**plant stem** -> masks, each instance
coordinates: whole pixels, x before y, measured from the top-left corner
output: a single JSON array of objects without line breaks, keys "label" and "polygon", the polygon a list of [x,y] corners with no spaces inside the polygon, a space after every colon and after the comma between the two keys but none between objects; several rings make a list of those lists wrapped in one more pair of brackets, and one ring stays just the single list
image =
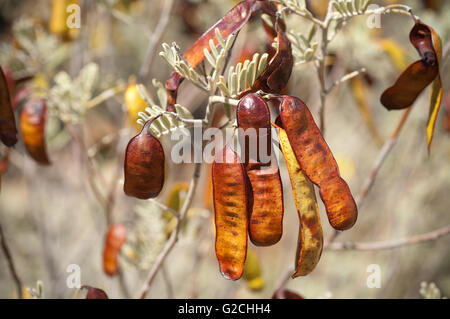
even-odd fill
[{"label": "plant stem", "polygon": [[175,0],[164,0],[164,6],[160,16],[160,18],[149,42],[143,63],[140,70],[139,75],[141,81],[145,82],[151,72],[151,68],[153,63],[157,45],[158,45],[164,33],[169,22],[170,16]]},{"label": "plant stem", "polygon": [[13,260],[8,244],[7,244],[5,236],[3,232],[2,226],[0,223],[0,243],[2,250],[4,254],[10,271],[14,282],[15,282],[17,292],[19,300],[20,299],[22,299],[22,282],[17,272],[16,267]]},{"label": "plant stem", "polygon": [[370,242],[364,242],[360,243],[354,242],[338,242],[330,243],[326,245],[325,249],[334,250],[359,250],[363,251],[384,250],[398,248],[405,246],[410,245],[436,240],[442,237],[450,234],[450,225],[440,228],[436,230],[426,233],[401,239],[390,240],[386,241]]}]

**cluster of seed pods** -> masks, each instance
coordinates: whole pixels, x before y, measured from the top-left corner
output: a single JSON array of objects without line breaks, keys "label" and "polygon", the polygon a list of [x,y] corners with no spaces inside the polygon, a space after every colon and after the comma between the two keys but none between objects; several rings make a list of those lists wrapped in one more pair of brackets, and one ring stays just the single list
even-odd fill
[{"label": "cluster of seed pods", "polygon": [[[260,146],[266,144],[270,149],[270,143],[261,143],[266,139],[271,140],[270,129],[270,114],[268,105],[258,94],[249,93],[241,99],[236,110],[236,116],[239,134],[243,134],[241,149],[244,158],[242,162],[237,154],[228,143],[217,156],[212,168],[213,195],[216,229],[216,252],[221,272],[227,278],[235,280],[240,278],[243,272],[248,238],[256,245],[263,246],[273,245],[279,241],[282,235],[282,226],[284,209],[283,200],[283,190],[277,161],[270,151],[265,152],[271,160],[267,163],[262,162],[258,155],[263,153],[258,149],[257,156],[251,155],[248,148],[252,145]],[[337,163],[314,121],[306,105],[296,97],[274,95],[273,99],[279,106],[281,126],[276,125],[279,131],[279,143],[288,169],[300,223],[294,277],[307,275],[314,269],[320,258],[323,245],[323,234],[313,184],[317,185],[331,226],[338,230],[347,230],[355,224],[357,217],[357,208],[347,183],[340,177]],[[248,129],[254,129],[258,134],[244,134]]]}]

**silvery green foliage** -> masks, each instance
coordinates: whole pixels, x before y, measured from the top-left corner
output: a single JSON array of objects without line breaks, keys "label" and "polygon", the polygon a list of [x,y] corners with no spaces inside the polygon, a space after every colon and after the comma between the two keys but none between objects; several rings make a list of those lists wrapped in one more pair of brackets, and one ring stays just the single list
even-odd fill
[{"label": "silvery green foliage", "polygon": [[58,38],[48,33],[41,27],[36,25],[32,19],[24,18],[20,18],[13,24],[13,32],[14,38],[19,48],[13,46],[5,41],[0,44],[0,64],[9,66],[9,68],[16,72],[19,71],[39,72],[40,71],[50,73],[56,69],[68,56],[69,50],[68,45],[61,43]]},{"label": "silvery green foliage", "polygon": [[94,63],[90,63],[83,67],[76,78],[72,79],[69,74],[63,71],[60,72],[55,75],[54,79],[55,85],[48,91],[48,105],[53,114],[57,115],[62,121],[67,122],[77,123],[81,121],[87,109],[86,107],[86,103],[91,100],[99,78],[99,69],[98,65]]},{"label": "silvery green foliage", "polygon": [[447,299],[447,297],[443,297],[440,290],[436,285],[436,284],[432,282],[430,283],[425,282],[421,282],[420,287],[420,293],[424,299]]},{"label": "silvery green foliage", "polygon": [[130,231],[126,242],[123,247],[121,252],[122,260],[126,261],[125,266],[137,266],[142,269],[149,269],[152,265],[155,259],[163,247],[166,240],[166,234],[165,230],[167,223],[163,216],[163,213],[160,207],[152,201],[143,201],[134,208],[136,216],[134,226]]},{"label": "silvery green foliage", "polygon": [[158,54],[165,59],[168,64],[179,74],[203,90],[210,92],[215,91],[219,77],[225,65],[226,59],[230,50],[231,50],[236,34],[232,34],[225,39],[221,35],[219,29],[215,28],[215,33],[218,45],[216,46],[213,40],[209,41],[210,50],[205,48],[204,51],[205,59],[212,69],[210,75],[206,75],[191,67],[184,59],[180,53],[178,46],[174,43],[170,46],[163,42],[163,51]]},{"label": "silvery green foliage", "polygon": [[305,0],[278,0],[278,2],[285,6],[295,10],[299,12],[305,12],[307,11],[306,8]]},{"label": "silvery green foliage", "polygon": [[228,74],[226,78],[221,75],[218,81],[217,86],[220,90],[223,96],[228,97],[234,98],[238,97],[240,93],[251,87],[264,70],[267,64],[268,55],[269,54],[265,53],[261,55],[259,53],[255,53],[251,60],[246,60],[242,63],[239,63],[235,66],[231,66],[228,71]]},{"label": "silvery green foliage", "polygon": [[365,12],[372,1],[370,0],[334,0],[332,5],[336,12],[333,18],[336,19],[346,18],[362,14]]},{"label": "silvery green foliage", "polygon": [[142,84],[137,85],[138,92],[148,105],[144,112],[139,112],[139,118],[136,122],[142,126],[152,118],[159,116],[152,124],[150,127],[153,135],[157,137],[167,134],[181,127],[185,127],[185,123],[177,119],[178,118],[188,120],[194,119],[191,112],[186,108],[178,104],[175,105],[177,118],[176,116],[166,113],[163,107],[167,104],[167,94],[163,84],[155,79],[153,79],[153,86],[157,89],[157,93],[159,104],[157,104]]},{"label": "silvery green foliage", "polygon": [[313,40],[316,33],[317,27],[314,23],[306,37],[300,33],[296,32],[292,30],[287,33],[287,37],[288,37],[292,44],[292,52],[295,59],[296,65],[308,62],[314,59],[315,54],[318,47],[318,42]]}]

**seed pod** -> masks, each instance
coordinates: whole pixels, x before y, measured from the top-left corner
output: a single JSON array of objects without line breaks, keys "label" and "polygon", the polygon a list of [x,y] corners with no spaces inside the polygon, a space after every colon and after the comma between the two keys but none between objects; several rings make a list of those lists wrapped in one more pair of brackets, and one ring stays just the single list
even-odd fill
[{"label": "seed pod", "polygon": [[315,268],[319,261],[321,256],[323,245],[323,235],[318,207],[313,184],[303,173],[293,151],[285,130],[279,127],[279,141],[288,170],[291,182],[295,203],[297,209],[300,225],[295,263],[295,271],[292,275],[293,278],[300,276],[304,276],[308,274]]},{"label": "seed pod", "polygon": [[11,101],[10,92],[8,86],[8,82],[5,74],[3,68],[0,67],[0,138],[4,145],[8,147],[14,146],[17,142],[17,130],[13,111]]},{"label": "seed pod", "polygon": [[121,248],[126,241],[127,231],[124,225],[120,224],[114,224],[109,227],[106,237],[104,249],[103,254],[103,267],[104,271],[107,275],[111,276],[115,275],[118,271],[118,256],[120,252]]},{"label": "seed pod", "polygon": [[130,123],[134,125],[137,129],[138,132],[142,127],[137,123],[137,119],[139,118],[138,113],[140,112],[144,112],[145,108],[147,107],[147,103],[141,97],[137,88],[136,84],[131,84],[126,88],[124,95],[124,99],[128,112]]},{"label": "seed pod", "polygon": [[355,202],[348,186],[344,180],[340,177],[338,166],[329,148],[315,123],[313,118],[307,107],[300,99],[289,96],[281,96],[280,112],[281,120],[295,155],[302,170],[314,184],[318,186],[320,190],[320,195],[324,203],[329,221],[332,227],[338,230],[345,230],[351,228],[357,220],[357,208]]},{"label": "seed pod", "polygon": [[85,299],[109,299],[106,293],[101,289],[92,287],[87,285],[84,285],[80,288],[83,289],[87,289],[87,291],[88,291]]},{"label": "seed pod", "polygon": [[257,255],[252,249],[248,248],[247,253],[244,270],[243,277],[246,281],[249,289],[255,291],[259,291],[264,288],[264,279],[262,276],[261,271],[260,262]]},{"label": "seed pod", "polygon": [[[237,107],[236,116],[240,135],[240,141],[245,154],[245,169],[250,182],[250,186],[249,195],[251,196],[249,216],[250,216],[249,233],[252,243],[259,246],[269,246],[278,242],[282,236],[283,212],[283,189],[279,171],[276,161],[271,155],[271,147],[270,114],[269,109],[266,103],[262,98],[255,94],[249,94],[241,99]],[[267,149],[265,153],[272,159],[269,163],[261,163],[260,154],[261,142],[265,139]],[[257,154],[250,154],[249,149],[251,145],[257,145],[256,150]],[[257,134],[249,135],[244,135],[248,129],[254,129]]]},{"label": "seed pod", "polygon": [[221,152],[217,154],[212,166],[213,196],[216,233],[215,248],[220,270],[223,276],[228,279],[235,280],[239,279],[242,275],[247,252],[248,208],[248,197],[245,172],[244,167],[240,161],[238,156],[227,143]]},{"label": "seed pod", "polygon": [[162,189],[164,182],[164,173],[165,159],[163,147],[157,138],[152,135],[150,129],[153,119],[146,122],[140,133],[131,139],[127,146],[124,167],[124,173],[125,177],[124,186],[124,190],[125,194],[141,199],[147,199],[157,197]]},{"label": "seed pod", "polygon": [[384,91],[380,99],[381,103],[389,110],[406,108],[412,105],[418,96],[439,74],[439,63],[437,53],[433,45],[433,39],[434,31],[428,26],[419,21],[415,24],[410,33],[410,41],[419,53],[421,60],[417,61],[412,64],[402,73],[393,86]]},{"label": "seed pod", "polygon": [[287,289],[277,289],[279,290],[275,291],[272,297],[272,299],[304,299],[302,296],[294,292]]},{"label": "seed pod", "polygon": [[47,116],[47,108],[45,100],[36,98],[27,102],[22,111],[20,118],[20,124],[23,140],[29,155],[38,163],[42,165],[49,165],[50,163],[46,150],[45,139],[45,127]]},{"label": "seed pod", "polygon": [[285,34],[282,29],[281,22],[278,20],[276,24],[278,43],[278,47],[274,56],[268,64],[266,68],[256,80],[252,87],[240,95],[243,96],[250,92],[255,92],[259,90],[262,90],[267,93],[282,93],[283,90],[287,85],[291,75],[294,63],[294,59],[292,54],[291,43],[287,36]]}]

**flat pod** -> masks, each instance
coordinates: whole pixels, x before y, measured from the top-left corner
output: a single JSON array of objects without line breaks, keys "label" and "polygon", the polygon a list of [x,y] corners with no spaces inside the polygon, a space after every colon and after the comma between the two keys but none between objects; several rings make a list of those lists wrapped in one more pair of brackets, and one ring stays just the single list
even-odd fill
[{"label": "flat pod", "polygon": [[248,197],[245,172],[244,167],[240,161],[238,156],[227,143],[221,152],[217,154],[212,166],[213,197],[215,216],[216,237],[215,244],[215,248],[220,270],[224,277],[228,279],[235,280],[239,279],[243,273],[247,250],[248,213]]},{"label": "flat pod", "polygon": [[8,82],[5,74],[2,68],[0,66],[0,138],[2,142],[5,146],[10,147],[14,146],[17,142],[17,130],[13,111],[11,101],[10,92],[8,88]]},{"label": "flat pod", "polygon": [[285,130],[279,127],[279,141],[288,170],[299,220],[300,225],[295,263],[295,271],[292,275],[293,278],[306,275],[313,271],[320,259],[323,247],[323,234],[318,207],[313,184],[302,171],[293,151]]},{"label": "flat pod", "polygon": [[340,177],[338,166],[331,152],[306,105],[299,98],[288,96],[281,96],[280,116],[283,127],[286,131],[289,141],[302,170],[311,181],[319,187],[321,199],[324,203],[329,221],[333,228],[340,230],[345,230],[350,228],[355,224],[357,217],[357,208],[355,202],[348,186],[344,180]]},{"label": "flat pod", "polygon": [[164,181],[164,174],[165,160],[164,151],[162,146],[158,139],[151,134],[150,127],[153,120],[149,120],[144,125],[140,133],[131,139],[127,146],[124,165],[124,173],[125,177],[124,186],[124,190],[125,194],[141,199],[147,199],[157,197],[163,187]]},{"label": "flat pod", "polygon": [[45,127],[47,116],[47,108],[45,100],[35,98],[26,103],[22,111],[20,118],[20,124],[23,140],[28,154],[38,163],[42,165],[48,165],[51,164],[47,155],[45,140]]},{"label": "flat pod", "polygon": [[118,271],[118,256],[120,252],[121,248],[126,241],[127,231],[124,225],[120,224],[114,224],[109,227],[106,237],[104,249],[103,254],[103,268],[106,274],[110,276],[115,275]]}]

